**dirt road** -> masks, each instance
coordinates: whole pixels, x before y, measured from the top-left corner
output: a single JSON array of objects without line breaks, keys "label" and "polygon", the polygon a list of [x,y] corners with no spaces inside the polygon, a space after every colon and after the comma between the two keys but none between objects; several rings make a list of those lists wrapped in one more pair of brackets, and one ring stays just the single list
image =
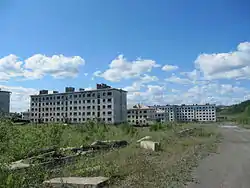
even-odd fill
[{"label": "dirt road", "polygon": [[198,181],[195,183],[190,183],[186,188],[250,188],[250,130],[247,130],[236,127],[221,127],[220,130],[224,138],[221,144],[220,143],[218,154],[213,154],[201,161],[197,169],[194,170],[193,177]]}]

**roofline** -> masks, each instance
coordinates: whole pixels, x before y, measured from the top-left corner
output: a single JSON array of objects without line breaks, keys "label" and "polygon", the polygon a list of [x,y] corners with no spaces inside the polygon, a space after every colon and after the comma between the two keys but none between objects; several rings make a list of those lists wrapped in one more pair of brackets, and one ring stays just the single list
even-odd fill
[{"label": "roofline", "polygon": [[172,104],[174,105],[151,105],[148,107],[181,107],[185,106],[189,107],[190,105],[190,107],[197,106],[216,106],[216,104],[186,104],[182,105],[184,104],[178,105]]},{"label": "roofline", "polygon": [[129,108],[126,110],[156,110],[153,108]]},{"label": "roofline", "polygon": [[13,92],[7,91],[0,90],[0,92],[7,93],[11,93]]},{"label": "roofline", "polygon": [[113,88],[105,88],[103,89],[96,89],[90,90],[78,91],[68,92],[56,93],[40,94],[30,95],[30,97],[39,96],[55,95],[60,95],[65,94],[63,95],[70,94],[75,94],[84,93],[96,91],[106,91],[113,90],[125,92],[127,93],[127,91],[121,89]]}]

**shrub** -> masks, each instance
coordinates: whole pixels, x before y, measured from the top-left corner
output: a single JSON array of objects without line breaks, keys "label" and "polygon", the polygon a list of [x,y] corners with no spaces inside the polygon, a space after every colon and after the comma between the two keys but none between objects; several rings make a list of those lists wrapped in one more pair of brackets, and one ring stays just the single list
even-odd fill
[{"label": "shrub", "polygon": [[127,124],[123,124],[122,126],[121,124],[121,128],[122,130],[125,134],[134,136],[138,134],[138,130],[134,127],[131,125]]},{"label": "shrub", "polygon": [[160,123],[156,123],[151,125],[149,130],[152,131],[156,131],[163,130],[167,127],[166,126]]}]

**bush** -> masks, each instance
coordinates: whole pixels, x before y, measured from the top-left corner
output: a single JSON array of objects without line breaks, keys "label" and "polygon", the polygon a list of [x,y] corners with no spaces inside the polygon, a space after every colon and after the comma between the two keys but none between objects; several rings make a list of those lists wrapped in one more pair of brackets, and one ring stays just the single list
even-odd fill
[{"label": "bush", "polygon": [[34,167],[24,170],[26,171],[14,172],[10,171],[3,167],[0,167],[0,188],[27,188],[31,187],[36,188],[40,188],[45,178],[46,180],[48,176],[48,173],[43,169],[38,167]]},{"label": "bush", "polygon": [[149,130],[152,131],[156,131],[163,130],[167,127],[161,123],[156,123],[152,125],[151,125]]},{"label": "bush", "polygon": [[121,128],[124,133],[128,135],[134,136],[138,134],[138,130],[134,127],[131,125],[127,124],[123,124],[122,126],[121,124]]}]

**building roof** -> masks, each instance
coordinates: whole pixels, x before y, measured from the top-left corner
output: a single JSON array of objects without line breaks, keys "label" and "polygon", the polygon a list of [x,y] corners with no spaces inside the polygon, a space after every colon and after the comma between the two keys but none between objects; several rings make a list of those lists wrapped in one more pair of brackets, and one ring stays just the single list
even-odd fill
[{"label": "building roof", "polygon": [[156,113],[165,113],[165,110],[161,110],[160,109],[156,110]]},{"label": "building roof", "polygon": [[137,104],[135,105],[131,108],[128,110],[137,109],[146,109],[144,110],[149,109],[154,109],[150,107],[142,104]]},{"label": "building roof", "polygon": [[128,92],[126,91],[121,89],[113,88],[105,88],[103,89],[95,89],[89,90],[79,91],[67,92],[63,92],[59,93],[61,92],[56,93],[40,94],[30,95],[31,97],[36,96],[42,96],[53,95],[57,95],[66,94],[64,95],[69,94],[73,94],[86,93],[96,91],[106,91],[115,90],[124,92]]},{"label": "building roof", "polygon": [[211,104],[207,103],[208,104],[187,104],[173,105],[175,104],[171,105],[157,105],[149,106],[149,107],[153,108],[157,108],[160,107],[158,108],[165,107],[188,107],[203,106],[215,106],[215,104]]},{"label": "building roof", "polygon": [[0,87],[0,92],[5,93],[12,93],[10,91],[6,91],[2,90],[1,89]]}]

